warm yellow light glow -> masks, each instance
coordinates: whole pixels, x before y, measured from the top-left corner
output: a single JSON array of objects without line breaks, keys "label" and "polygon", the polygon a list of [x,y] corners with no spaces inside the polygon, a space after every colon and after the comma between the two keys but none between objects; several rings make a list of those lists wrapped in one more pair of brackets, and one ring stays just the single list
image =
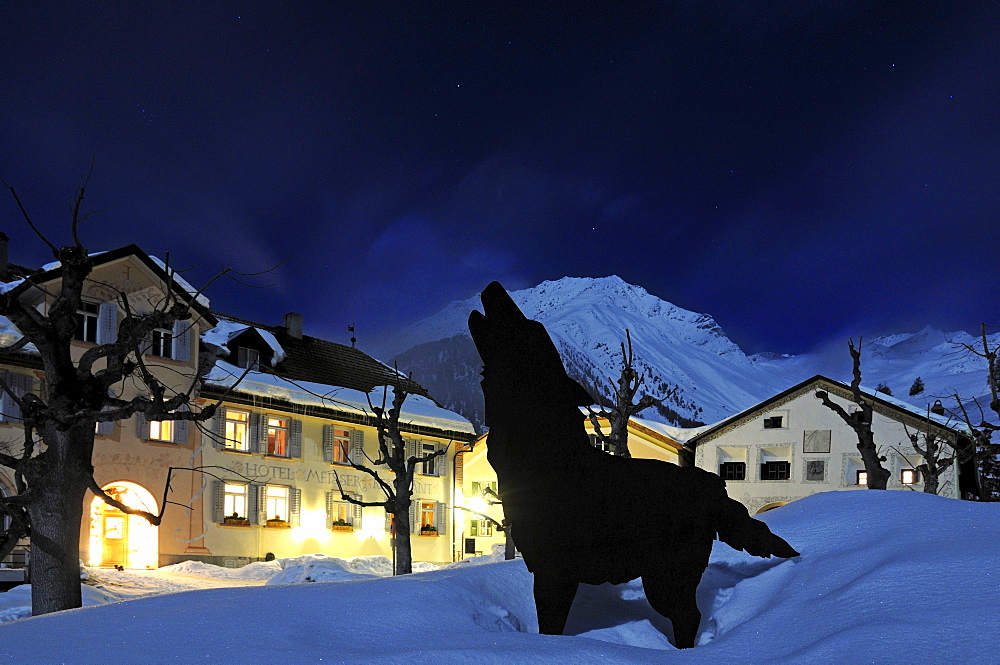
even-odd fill
[{"label": "warm yellow light glow", "polygon": [[903,469],[901,475],[903,484],[914,484],[916,481],[915,471],[912,469]]},{"label": "warm yellow light glow", "polygon": [[302,542],[309,539],[313,539],[319,541],[324,541],[330,537],[330,532],[326,524],[327,517],[325,510],[302,510],[300,514],[300,526],[290,529],[290,535],[295,542]]},{"label": "warm yellow light glow", "polygon": [[865,471],[858,471],[857,478],[857,484],[866,486],[868,483],[868,473]]},{"label": "warm yellow light glow", "polygon": [[488,506],[487,502],[482,497],[476,496],[467,498],[466,503],[466,507],[477,512],[485,513]]},{"label": "warm yellow light glow", "polygon": [[[95,497],[91,505],[91,521],[87,564],[91,566],[110,565],[122,565],[131,569],[156,568],[158,564],[158,529],[141,516],[126,515],[106,504],[101,498]],[[130,508],[140,509],[154,514],[158,512],[156,502],[150,493],[141,486],[128,482],[116,482],[105,486],[104,490]]]}]

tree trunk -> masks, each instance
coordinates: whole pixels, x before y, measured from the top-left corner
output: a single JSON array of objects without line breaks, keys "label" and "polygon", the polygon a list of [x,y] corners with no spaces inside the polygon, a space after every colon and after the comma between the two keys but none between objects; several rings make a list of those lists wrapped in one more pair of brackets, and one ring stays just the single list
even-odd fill
[{"label": "tree trunk", "polygon": [[63,432],[50,428],[44,436],[49,449],[35,461],[43,460],[29,482],[36,489],[26,507],[31,520],[30,569],[31,579],[32,615],[37,615],[80,607],[82,603],[80,583],[80,535],[84,500],[91,471],[89,465],[93,443],[93,423]]},{"label": "tree trunk", "polygon": [[396,553],[396,557],[394,575],[410,574],[412,571],[412,558],[409,517],[408,510],[404,509],[394,514],[393,521],[395,533]]},{"label": "tree trunk", "polygon": [[505,533],[505,537],[504,560],[513,560],[515,557],[515,546],[511,536],[509,526],[504,533]]},{"label": "tree trunk", "polygon": [[886,490],[891,473],[882,466],[873,435],[868,427],[861,431],[857,431],[859,438],[858,449],[862,457],[868,476],[867,489]]}]

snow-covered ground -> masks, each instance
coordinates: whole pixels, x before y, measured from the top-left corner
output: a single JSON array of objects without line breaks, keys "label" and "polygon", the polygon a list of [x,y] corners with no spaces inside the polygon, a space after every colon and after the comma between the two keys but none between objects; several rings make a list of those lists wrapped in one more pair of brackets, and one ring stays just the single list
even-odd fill
[{"label": "snow-covered ground", "polygon": [[[147,573],[93,572],[111,603],[0,625],[0,662],[35,663],[335,663],[614,663],[1000,663],[1000,630],[995,615],[1000,605],[1000,505],[967,503],[917,493],[864,491],[819,494],[767,513],[762,518],[803,554],[790,561],[757,560],[718,542],[698,593],[703,617],[698,647],[678,652],[668,643],[669,624],[647,607],[640,584],[580,588],[565,636],[537,636],[529,577],[522,561],[456,564],[399,578],[385,577],[385,560],[370,558],[348,560],[314,556],[250,566],[234,571],[190,563]],[[119,601],[110,590],[131,584],[161,595]],[[0,613],[6,601],[14,591],[0,595]]]}]

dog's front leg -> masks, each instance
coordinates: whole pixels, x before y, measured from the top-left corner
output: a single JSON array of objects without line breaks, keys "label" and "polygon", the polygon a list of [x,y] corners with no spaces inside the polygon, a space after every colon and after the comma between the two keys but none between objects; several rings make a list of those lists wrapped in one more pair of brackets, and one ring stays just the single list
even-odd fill
[{"label": "dog's front leg", "polygon": [[539,630],[540,634],[562,635],[578,586],[578,582],[566,579],[557,573],[548,571],[536,571],[534,575],[534,594]]}]

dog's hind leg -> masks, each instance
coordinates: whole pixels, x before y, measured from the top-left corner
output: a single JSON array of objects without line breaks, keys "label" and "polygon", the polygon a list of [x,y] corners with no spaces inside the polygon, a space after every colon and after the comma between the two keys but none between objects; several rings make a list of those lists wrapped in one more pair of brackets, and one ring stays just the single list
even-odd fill
[{"label": "dog's hind leg", "polygon": [[693,647],[701,619],[701,615],[696,602],[696,591],[700,579],[673,579],[667,571],[642,576],[646,598],[654,610],[671,620],[674,634],[674,644],[679,649]]},{"label": "dog's hind leg", "polygon": [[534,575],[534,596],[539,629],[540,634],[561,635],[563,630],[578,587],[578,583],[564,578],[556,573],[536,571]]}]

